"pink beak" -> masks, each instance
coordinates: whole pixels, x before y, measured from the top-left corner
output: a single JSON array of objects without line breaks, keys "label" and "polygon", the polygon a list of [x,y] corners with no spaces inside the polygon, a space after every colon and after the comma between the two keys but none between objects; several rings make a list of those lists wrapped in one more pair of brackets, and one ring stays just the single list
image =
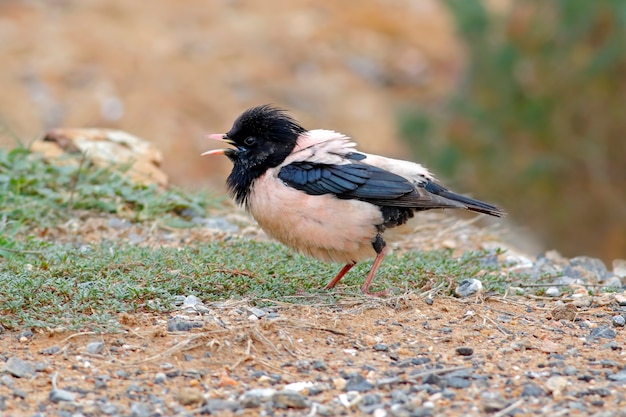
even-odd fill
[{"label": "pink beak", "polygon": [[[231,142],[227,139],[225,134],[210,134],[205,136],[206,138],[214,140],[219,140],[227,143]],[[216,155],[224,155],[226,150],[228,149],[217,149],[213,150],[207,151],[201,154],[201,156]]]}]

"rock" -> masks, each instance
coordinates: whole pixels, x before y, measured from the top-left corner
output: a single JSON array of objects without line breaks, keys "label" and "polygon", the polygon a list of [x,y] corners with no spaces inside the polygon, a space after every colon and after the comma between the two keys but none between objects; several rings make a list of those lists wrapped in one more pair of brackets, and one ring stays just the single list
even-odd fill
[{"label": "rock", "polygon": [[13,356],[9,358],[4,367],[4,371],[16,377],[20,378],[28,376],[31,376],[35,374],[35,368],[32,363]]},{"label": "rock", "polygon": [[53,355],[59,352],[60,350],[61,349],[57,346],[55,345],[47,348],[43,349],[40,353],[44,355]]},{"label": "rock", "polygon": [[454,377],[444,376],[443,378],[445,381],[447,386],[451,388],[462,389],[467,388],[471,385],[471,381],[468,379],[458,378],[460,377]]},{"label": "rock", "polygon": [[130,408],[131,417],[150,417],[154,415],[155,409],[153,405],[149,403],[141,402],[132,402]]},{"label": "rock", "polygon": [[244,408],[255,408],[259,407],[263,403],[269,401],[276,392],[276,390],[271,388],[255,388],[257,389],[252,389],[242,394],[239,398],[240,402]]},{"label": "rock", "polygon": [[287,390],[283,390],[277,392],[272,395],[272,401],[277,408],[289,408],[300,409],[307,408],[309,405],[305,398],[300,394],[294,391]]},{"label": "rock", "polygon": [[195,388],[188,387],[184,387],[179,390],[176,395],[175,398],[180,404],[185,405],[195,405],[204,402],[204,397],[202,392]]},{"label": "rock", "polygon": [[507,402],[503,395],[498,392],[485,391],[480,394],[480,403],[481,407],[485,412],[490,413],[496,412],[502,410],[507,406]]},{"label": "rock", "polygon": [[312,363],[312,368],[317,371],[324,371],[328,369],[327,365],[324,360],[314,360]]},{"label": "rock", "polygon": [[203,323],[200,321],[196,321],[188,320],[184,318],[180,317],[175,317],[168,320],[167,330],[170,332],[178,332],[189,331],[195,328],[199,328],[203,327]]},{"label": "rock", "polygon": [[612,271],[615,276],[622,278],[626,278],[626,259],[614,259],[612,263]]},{"label": "rock", "polygon": [[626,320],[624,316],[620,315],[617,315],[612,317],[612,323],[614,327],[624,327],[626,324]]},{"label": "rock", "polygon": [[604,281],[608,276],[608,271],[603,261],[599,259],[586,256],[581,256],[570,259],[570,266],[575,268],[579,267],[589,272],[595,276],[597,281]]},{"label": "rock", "polygon": [[0,384],[9,388],[13,388],[14,384],[14,379],[11,375],[7,374],[2,374],[4,375],[0,376]]},{"label": "rock", "polygon": [[458,355],[465,356],[469,356],[473,355],[473,348],[467,347],[457,347],[455,350]]},{"label": "rock", "polygon": [[376,351],[380,351],[385,352],[389,351],[389,346],[386,344],[382,343],[378,343],[374,345],[373,348]]},{"label": "rock", "polygon": [[145,185],[154,184],[164,187],[168,182],[168,176],[159,168],[163,159],[161,152],[154,147],[151,143],[123,131],[107,129],[59,128],[48,131],[43,139],[34,142],[31,146],[31,151],[43,154],[45,159],[59,161],[64,154],[86,155],[88,159],[96,165],[102,167],[108,167],[112,164],[130,166],[129,170],[122,173],[136,183]]},{"label": "rock", "polygon": [[626,295],[619,293],[621,294],[615,294],[614,299],[620,306],[626,306]]},{"label": "rock", "polygon": [[105,344],[106,343],[99,341],[95,341],[97,342],[91,342],[86,345],[85,350],[87,353],[94,354],[99,354],[102,350]]},{"label": "rock", "polygon": [[[592,297],[588,296],[580,296],[582,297],[577,297],[573,298],[572,304],[577,307],[580,308],[589,307],[592,303]],[[578,294],[573,294],[576,295]]]},{"label": "rock", "polygon": [[372,390],[375,386],[360,375],[355,375],[349,379],[343,391],[351,391],[364,392]]},{"label": "rock", "polygon": [[626,369],[623,369],[618,372],[613,374],[608,375],[608,379],[613,381],[617,381],[621,382],[626,381]]},{"label": "rock", "polygon": [[616,288],[621,288],[623,284],[621,278],[620,278],[616,276],[611,276],[613,277],[609,277],[606,281],[602,283],[603,287]]},{"label": "rock", "polygon": [[560,290],[556,287],[550,287],[546,289],[545,294],[546,296],[551,297],[559,297],[562,295]]},{"label": "rock", "polygon": [[223,412],[227,411],[234,412],[239,410],[243,407],[239,402],[231,400],[219,399],[209,399],[199,412],[199,414],[204,414],[217,415]]},{"label": "rock", "polygon": [[532,383],[528,383],[523,386],[522,391],[520,395],[523,397],[540,397],[545,395],[545,391],[538,385]]},{"label": "rock", "polygon": [[567,378],[560,376],[552,376],[547,380],[545,385],[549,392],[551,392],[554,398],[557,399],[561,398],[564,392],[564,391],[568,384]]},{"label": "rock", "polygon": [[607,326],[602,326],[595,328],[592,330],[587,338],[589,340],[594,340],[599,338],[614,339],[616,338],[616,333],[614,330]]},{"label": "rock", "polygon": [[483,287],[481,281],[477,279],[472,278],[470,279],[465,279],[459,282],[459,283],[455,290],[456,295],[462,298],[481,292]]},{"label": "rock", "polygon": [[182,308],[185,309],[192,309],[197,305],[203,304],[202,303],[202,302],[199,298],[194,295],[189,295],[184,298]]},{"label": "rock", "polygon": [[155,374],[154,380],[153,380],[155,384],[160,384],[164,383],[167,379],[167,378],[166,374],[162,372],[159,372]]},{"label": "rock", "polygon": [[65,402],[71,402],[76,400],[78,394],[62,389],[53,389],[49,394],[49,400],[54,403]]}]

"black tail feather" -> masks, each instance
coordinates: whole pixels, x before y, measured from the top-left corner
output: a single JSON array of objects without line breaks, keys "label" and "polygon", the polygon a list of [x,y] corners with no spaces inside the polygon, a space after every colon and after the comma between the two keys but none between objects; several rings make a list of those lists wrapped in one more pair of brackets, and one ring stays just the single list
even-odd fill
[{"label": "black tail feather", "polygon": [[502,217],[506,215],[504,211],[498,207],[469,197],[452,192],[441,186],[435,183],[429,181],[424,184],[424,189],[429,192],[438,196],[463,204],[467,210],[490,215],[498,217]]}]

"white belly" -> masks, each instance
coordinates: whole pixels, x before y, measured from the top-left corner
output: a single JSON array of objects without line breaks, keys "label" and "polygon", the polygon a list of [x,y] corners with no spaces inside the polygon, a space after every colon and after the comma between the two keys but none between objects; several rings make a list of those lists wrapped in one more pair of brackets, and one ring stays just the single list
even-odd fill
[{"label": "white belly", "polygon": [[261,227],[268,235],[295,250],[310,256],[326,261],[347,263],[361,261],[376,255],[372,245],[372,240],[377,234],[376,226],[383,222],[380,210],[375,205],[355,200],[342,200],[330,195],[312,196],[287,186],[275,176],[276,171],[271,169],[255,181],[249,200],[249,211]]}]

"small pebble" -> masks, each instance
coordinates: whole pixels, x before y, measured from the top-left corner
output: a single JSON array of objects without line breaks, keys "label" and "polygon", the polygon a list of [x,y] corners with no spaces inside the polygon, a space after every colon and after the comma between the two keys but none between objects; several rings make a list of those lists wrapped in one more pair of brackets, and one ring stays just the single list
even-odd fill
[{"label": "small pebble", "polygon": [[624,327],[626,324],[626,319],[621,315],[617,315],[612,317],[612,323],[614,327]]},{"label": "small pebble", "polygon": [[472,278],[470,279],[465,279],[459,282],[459,283],[455,290],[456,295],[462,298],[470,296],[477,293],[481,292],[483,287],[481,281],[477,279]]},{"label": "small pebble", "polygon": [[531,383],[528,383],[523,386],[521,396],[524,397],[540,397],[545,395],[545,392],[539,385]]},{"label": "small pebble", "polygon": [[373,346],[373,349],[376,351],[380,351],[385,352],[389,351],[389,346],[386,344],[382,343],[378,343]]},{"label": "small pebble", "polygon": [[355,375],[347,381],[347,383],[344,389],[346,391],[351,391],[364,392],[372,390],[375,386],[360,375]]},{"label": "small pebble", "polygon": [[618,381],[623,382],[621,381],[626,381],[626,369],[624,369],[616,373],[610,375],[609,374],[607,378],[610,380],[614,381]]},{"label": "small pebble", "polygon": [[473,348],[469,347],[457,347],[455,350],[458,355],[465,356],[470,356],[474,354]]},{"label": "small pebble", "polygon": [[77,396],[76,393],[71,392],[63,389],[53,389],[49,394],[49,400],[54,403],[58,403],[63,401],[66,402],[70,402],[75,401]]},{"label": "small pebble", "polygon": [[615,339],[616,337],[616,332],[612,329],[607,326],[599,326],[601,327],[594,328],[590,333],[588,337],[589,340],[593,340],[598,338]]},{"label": "small pebble", "polygon": [[59,352],[60,350],[61,349],[57,346],[55,345],[44,349],[41,352],[41,354],[46,355],[53,355]]},{"label": "small pebble", "polygon": [[91,342],[86,345],[85,350],[87,353],[94,354],[99,354],[102,350],[105,344],[106,343],[99,341],[95,341],[97,342]]},{"label": "small pebble", "polygon": [[8,359],[4,366],[4,371],[16,377],[21,378],[28,376],[31,376],[35,374],[35,368],[32,363],[13,356]]},{"label": "small pebble", "polygon": [[546,382],[546,387],[553,395],[555,399],[560,398],[564,391],[567,386],[568,382],[567,378],[560,376],[551,376]]},{"label": "small pebble", "polygon": [[204,397],[202,393],[198,389],[189,387],[184,387],[179,390],[175,397],[178,402],[183,405],[192,405],[201,403],[204,401]]},{"label": "small pebble", "polygon": [[572,303],[569,303],[558,306],[551,310],[551,315],[554,320],[562,320],[571,321],[575,320],[576,316],[578,312],[578,308]]},{"label": "small pebble", "polygon": [[239,398],[239,400],[244,408],[255,408],[259,407],[263,403],[269,401],[276,392],[276,390],[271,388],[255,388],[257,389],[252,389],[242,394]]},{"label": "small pebble", "polygon": [[167,328],[168,332],[182,332],[189,331],[195,328],[199,328],[203,327],[203,323],[200,321],[192,321],[181,318],[176,317],[168,320]]},{"label": "small pebble", "polygon": [[272,401],[277,408],[289,408],[300,409],[307,408],[309,405],[305,398],[300,394],[294,391],[287,390],[283,390],[277,392],[272,395]]},{"label": "small pebble", "polygon": [[560,297],[562,294],[558,287],[548,287],[545,291],[545,296],[550,297]]},{"label": "small pebble", "polygon": [[499,411],[503,409],[507,406],[507,402],[503,395],[498,392],[485,391],[480,394],[480,403],[483,410],[488,413],[491,413]]},{"label": "small pebble", "polygon": [[424,302],[428,305],[433,305],[434,301],[433,298],[429,297],[425,297],[427,298],[424,298]]},{"label": "small pebble", "polygon": [[617,294],[614,296],[614,300],[621,306],[626,306],[626,295],[622,294]]},{"label": "small pebble", "polygon": [[141,402],[132,402],[130,408],[131,417],[152,417],[155,413],[155,409],[153,405],[149,403]]},{"label": "small pebble", "polygon": [[167,379],[167,378],[166,374],[162,372],[159,372],[155,374],[154,381],[155,384],[160,384],[164,383]]}]

